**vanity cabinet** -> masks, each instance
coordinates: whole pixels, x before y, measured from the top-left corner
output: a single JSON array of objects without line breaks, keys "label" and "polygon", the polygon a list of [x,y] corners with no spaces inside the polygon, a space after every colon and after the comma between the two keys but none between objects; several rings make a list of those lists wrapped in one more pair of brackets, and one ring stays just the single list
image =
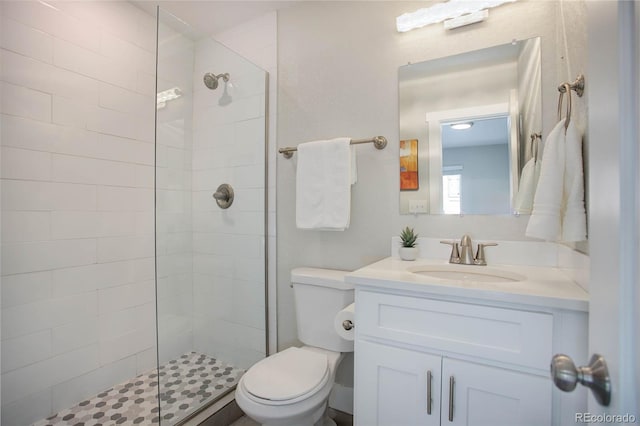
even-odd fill
[{"label": "vanity cabinet", "polygon": [[355,426],[486,425],[534,426],[560,424],[561,413],[554,414],[553,387],[548,371],[554,348],[554,312],[549,310],[521,309],[476,303],[472,300],[459,301],[412,295],[392,294],[387,291],[374,291],[356,287],[356,330],[355,355],[354,422]]},{"label": "vanity cabinet", "polygon": [[539,425],[550,424],[551,408],[551,391],[548,380],[542,377],[397,347],[364,341],[357,342],[364,355],[358,357],[358,392],[356,400],[357,425],[369,425],[410,426],[419,425],[434,426],[442,424],[451,425]]}]

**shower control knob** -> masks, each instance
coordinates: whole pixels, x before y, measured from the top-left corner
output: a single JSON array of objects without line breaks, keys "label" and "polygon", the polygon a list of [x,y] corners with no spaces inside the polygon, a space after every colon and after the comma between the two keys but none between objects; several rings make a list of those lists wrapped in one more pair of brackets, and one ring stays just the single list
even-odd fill
[{"label": "shower control knob", "polygon": [[234,199],[234,192],[232,188],[229,184],[221,184],[213,195],[213,197],[220,208],[225,209],[229,208],[232,204]]}]

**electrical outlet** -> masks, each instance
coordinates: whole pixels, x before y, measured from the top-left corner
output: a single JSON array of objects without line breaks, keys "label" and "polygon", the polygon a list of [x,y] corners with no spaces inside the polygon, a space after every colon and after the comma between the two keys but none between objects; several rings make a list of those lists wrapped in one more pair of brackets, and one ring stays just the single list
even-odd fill
[{"label": "electrical outlet", "polygon": [[427,200],[409,200],[409,212],[412,213],[428,213],[427,208]]}]

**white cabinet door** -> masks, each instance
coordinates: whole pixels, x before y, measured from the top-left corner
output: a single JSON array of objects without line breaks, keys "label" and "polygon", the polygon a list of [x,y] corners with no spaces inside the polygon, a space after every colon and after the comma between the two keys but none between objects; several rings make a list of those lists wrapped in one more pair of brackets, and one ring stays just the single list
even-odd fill
[{"label": "white cabinet door", "polygon": [[[354,424],[361,426],[433,426],[440,425],[441,357],[423,353],[359,340],[356,345],[354,408]],[[431,393],[431,402],[429,411],[427,399],[427,393]]]},{"label": "white cabinet door", "polygon": [[[548,378],[461,361],[444,358],[442,370],[442,424],[454,426],[494,426],[499,425],[522,426],[530,426],[551,425],[551,406],[552,384]],[[450,399],[450,381],[453,377],[453,400]],[[454,405],[450,416],[451,404]]]}]

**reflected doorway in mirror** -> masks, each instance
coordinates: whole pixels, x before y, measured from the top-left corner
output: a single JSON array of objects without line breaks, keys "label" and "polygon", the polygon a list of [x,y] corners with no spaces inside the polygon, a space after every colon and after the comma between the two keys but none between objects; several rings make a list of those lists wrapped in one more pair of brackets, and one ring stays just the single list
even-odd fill
[{"label": "reflected doorway in mirror", "polygon": [[463,167],[462,165],[456,165],[454,166],[443,166],[443,210],[444,214],[460,214],[461,212],[460,204],[461,198],[461,182]]}]

